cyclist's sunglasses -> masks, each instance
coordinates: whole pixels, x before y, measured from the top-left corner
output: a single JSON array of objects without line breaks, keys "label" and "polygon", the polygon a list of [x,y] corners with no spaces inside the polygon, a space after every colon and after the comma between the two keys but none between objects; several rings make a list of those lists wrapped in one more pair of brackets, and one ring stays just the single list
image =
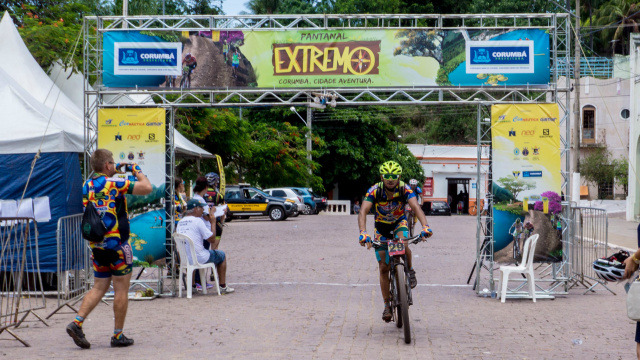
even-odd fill
[{"label": "cyclist's sunglasses", "polygon": [[400,176],[401,175],[395,174],[384,174],[382,175],[384,180],[398,180]]}]

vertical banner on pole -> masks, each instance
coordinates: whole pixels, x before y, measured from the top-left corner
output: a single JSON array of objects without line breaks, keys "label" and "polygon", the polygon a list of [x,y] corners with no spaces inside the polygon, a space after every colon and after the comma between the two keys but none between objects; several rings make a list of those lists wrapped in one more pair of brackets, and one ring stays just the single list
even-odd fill
[{"label": "vertical banner on pole", "polygon": [[224,169],[221,157],[218,155],[216,155],[217,162],[220,179],[219,190],[221,195],[224,197],[225,193],[226,181],[225,176]]},{"label": "vertical banner on pole", "polygon": [[[537,258],[547,261],[562,260],[562,245],[556,234],[554,216],[561,212],[561,165],[559,111],[557,104],[523,104],[521,105],[492,105],[492,117],[493,193],[494,197],[495,241],[496,261],[513,261],[514,252],[510,246],[515,238],[519,239],[518,245],[521,253],[525,238],[533,234],[540,234],[537,246]],[[504,256],[512,259],[501,259],[499,255],[504,252]],[[533,210],[528,210],[530,202],[534,205]]]},{"label": "vertical banner on pole", "polygon": [[[107,149],[113,152],[114,161],[118,163],[137,163],[151,182],[153,189],[149,195],[143,196],[126,195],[127,205],[130,221],[130,241],[133,249],[134,261],[151,263],[165,257],[165,224],[164,197],[166,176],[165,167],[166,117],[165,110],[160,108],[133,108],[129,109],[101,109],[98,113],[98,147]],[[132,174],[115,174],[116,177],[127,177],[133,181],[137,180]]]}]

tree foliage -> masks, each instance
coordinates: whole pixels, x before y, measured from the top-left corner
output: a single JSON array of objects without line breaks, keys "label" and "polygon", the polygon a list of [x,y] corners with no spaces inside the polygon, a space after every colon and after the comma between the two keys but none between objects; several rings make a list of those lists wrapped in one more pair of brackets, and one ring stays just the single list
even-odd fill
[{"label": "tree foliage", "polygon": [[524,191],[530,190],[535,188],[535,182],[525,180],[521,178],[511,177],[503,177],[499,178],[497,182],[505,189],[509,191],[513,195],[513,199],[517,200],[520,193]]},{"label": "tree foliage", "polygon": [[610,156],[610,152],[604,149],[600,148],[595,150],[580,161],[580,174],[587,182],[597,187],[603,184],[608,184],[613,182],[615,175]]}]

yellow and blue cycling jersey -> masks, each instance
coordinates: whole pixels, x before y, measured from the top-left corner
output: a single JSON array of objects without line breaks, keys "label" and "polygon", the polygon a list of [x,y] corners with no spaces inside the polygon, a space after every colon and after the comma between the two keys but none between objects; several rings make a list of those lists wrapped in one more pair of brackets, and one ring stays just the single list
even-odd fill
[{"label": "yellow and blue cycling jersey", "polygon": [[373,209],[375,216],[375,221],[390,224],[394,223],[405,218],[405,213],[403,205],[408,203],[409,199],[417,197],[416,195],[407,184],[401,183],[402,186],[398,186],[394,189],[394,193],[391,198],[387,198],[387,193],[380,184],[376,184],[369,189],[364,199],[364,200],[373,203]]},{"label": "yellow and blue cycling jersey", "polygon": [[97,174],[96,176],[86,181],[83,186],[83,206],[87,205],[91,200],[98,212],[102,217],[103,222],[107,230],[104,240],[101,242],[90,242],[91,249],[117,249],[123,243],[128,241],[130,229],[125,194],[131,194],[134,187],[134,183],[126,179],[120,178],[109,178],[102,174]]},{"label": "yellow and blue cycling jersey", "polygon": [[174,194],[174,204],[175,214],[174,216],[176,225],[182,219],[182,215],[186,209],[186,204],[182,198],[179,194]]}]

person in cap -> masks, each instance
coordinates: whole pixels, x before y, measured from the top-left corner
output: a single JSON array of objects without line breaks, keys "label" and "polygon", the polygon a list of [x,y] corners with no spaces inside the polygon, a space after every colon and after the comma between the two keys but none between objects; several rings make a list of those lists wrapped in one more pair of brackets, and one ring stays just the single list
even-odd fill
[{"label": "person in cap", "polygon": [[[187,202],[186,210],[186,216],[178,222],[176,232],[188,236],[193,242],[196,256],[199,263],[215,263],[219,277],[221,293],[226,294],[234,292],[234,289],[226,284],[226,273],[227,267],[226,254],[218,248],[220,240],[216,238],[215,234],[206,226],[202,220],[203,211],[207,204],[197,199],[192,199]],[[205,249],[203,245],[203,241],[207,241],[210,245],[210,249]],[[190,262],[193,261],[190,257],[190,251],[187,247],[187,255]]]}]

